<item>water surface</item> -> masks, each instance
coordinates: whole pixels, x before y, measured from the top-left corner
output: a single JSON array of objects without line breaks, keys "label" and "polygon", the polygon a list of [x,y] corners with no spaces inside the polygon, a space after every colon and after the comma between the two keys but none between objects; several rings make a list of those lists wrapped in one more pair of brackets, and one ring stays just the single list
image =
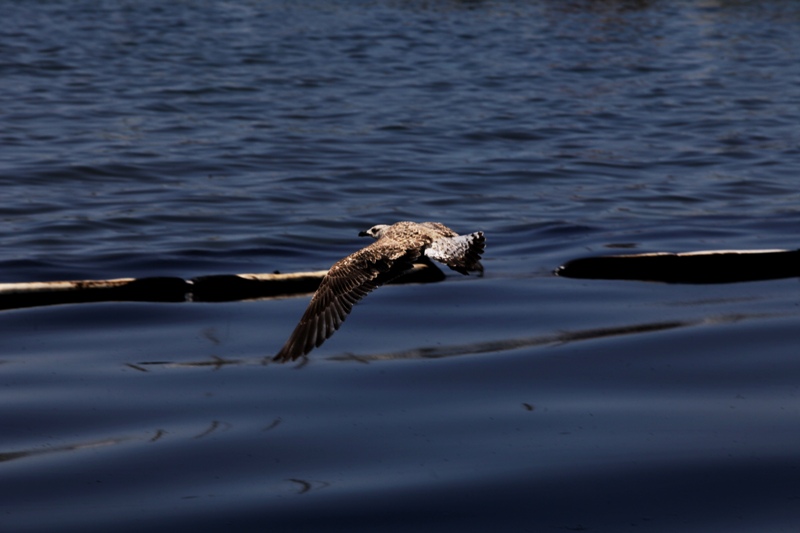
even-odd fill
[{"label": "water surface", "polygon": [[451,275],[442,283],[384,287],[358,305],[342,329],[300,366],[269,363],[307,305],[308,297],[220,303],[107,302],[7,310],[0,313],[0,525],[10,531],[240,530],[461,531],[509,530],[794,531],[800,521],[800,455],[797,279],[694,286],[555,278],[551,270],[572,258],[606,253],[745,248],[797,248],[800,98],[800,10],[794,2],[395,2],[5,2],[0,27],[1,282],[320,270],[366,243],[355,235],[377,222],[438,220],[461,232],[483,230],[488,238],[484,278]]}]

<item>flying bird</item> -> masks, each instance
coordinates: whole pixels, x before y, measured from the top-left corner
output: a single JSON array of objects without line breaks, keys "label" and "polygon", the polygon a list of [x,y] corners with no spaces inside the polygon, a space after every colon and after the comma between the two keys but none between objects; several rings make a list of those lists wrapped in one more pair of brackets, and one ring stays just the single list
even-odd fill
[{"label": "flying bird", "polygon": [[297,359],[309,353],[313,348],[318,347],[340,327],[355,304],[373,290],[410,269],[415,261],[424,256],[442,263],[465,276],[472,271],[484,272],[480,260],[485,247],[485,237],[482,231],[460,235],[439,222],[417,222],[402,221],[390,225],[380,224],[358,234],[376,239],[373,243],[336,262],[322,280],[309,305],[292,334],[273,360],[283,362]]}]

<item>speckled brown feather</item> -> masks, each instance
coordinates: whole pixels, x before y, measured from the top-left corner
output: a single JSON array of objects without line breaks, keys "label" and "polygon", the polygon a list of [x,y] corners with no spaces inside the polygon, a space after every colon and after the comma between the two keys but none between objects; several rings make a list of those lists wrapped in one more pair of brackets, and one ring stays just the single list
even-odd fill
[{"label": "speckled brown feather", "polygon": [[[464,242],[457,242],[455,247],[442,245],[431,257],[464,274],[469,270],[482,270],[479,260],[484,246],[483,234],[479,232],[462,237],[440,223],[428,222],[419,224],[412,222],[400,222],[388,226],[377,241],[335,263],[324,278],[295,329],[273,360],[283,362],[297,359],[319,346],[339,328],[356,303],[376,288],[404,272],[438,240],[448,240],[456,236]],[[451,248],[459,250],[462,255],[456,258],[448,257],[445,251]]]}]

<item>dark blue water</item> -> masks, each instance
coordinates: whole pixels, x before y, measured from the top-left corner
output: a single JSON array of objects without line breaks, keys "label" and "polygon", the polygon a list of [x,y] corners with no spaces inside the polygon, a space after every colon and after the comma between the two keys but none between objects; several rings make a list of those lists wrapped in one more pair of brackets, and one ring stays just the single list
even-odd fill
[{"label": "dark blue water", "polygon": [[3,2],[0,20],[0,282],[318,270],[364,245],[357,231],[398,220],[438,220],[461,232],[482,230],[488,235],[484,278],[453,276],[441,284],[384,287],[358,305],[344,327],[301,366],[264,364],[286,339],[308,302],[308,297],[225,303],[101,303],[4,310],[0,320],[0,530],[17,532],[174,530],[519,531],[796,531],[800,523],[800,341],[797,279],[695,286],[556,278],[550,272],[568,259],[602,253],[745,248],[796,248],[800,216],[800,6],[796,2],[652,1],[384,1],[351,2]]}]

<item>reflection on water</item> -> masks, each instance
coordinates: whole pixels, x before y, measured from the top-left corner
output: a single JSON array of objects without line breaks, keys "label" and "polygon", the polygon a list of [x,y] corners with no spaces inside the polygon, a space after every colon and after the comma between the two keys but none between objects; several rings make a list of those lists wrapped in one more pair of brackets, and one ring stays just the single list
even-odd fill
[{"label": "reflection on water", "polygon": [[210,367],[214,370],[219,370],[228,365],[235,365],[246,364],[245,361],[238,359],[226,359],[212,354],[211,360],[207,361],[179,362],[179,363],[163,361],[144,361],[137,363],[126,363],[126,366],[142,372],[148,372],[148,366],[157,366],[166,368],[183,367]]},{"label": "reflection on water", "polygon": [[639,324],[627,326],[570,331],[535,337],[502,340],[469,344],[418,348],[391,353],[358,355],[354,354],[331,356],[328,360],[367,362],[385,360],[412,359],[431,359],[515,350],[522,348],[558,344],[563,344],[614,337],[642,334],[679,328],[700,326],[706,324],[721,324],[761,318],[768,318],[776,315],[752,314],[754,315],[736,314],[708,317],[703,319]]},{"label": "reflection on water", "polygon": [[[101,440],[58,446],[39,447],[27,450],[0,452],[0,462],[16,460],[40,455],[83,451],[130,442],[137,439],[132,437],[111,437]],[[227,422],[214,420],[209,423],[208,427],[190,438],[195,439],[201,439],[209,436],[217,432],[223,432],[232,429],[233,425]],[[159,429],[154,432],[153,436],[142,440],[153,442],[160,441],[171,432],[164,429]],[[267,431],[276,427],[280,424],[280,419],[277,419],[263,430]]]},{"label": "reflection on water", "polygon": [[4,462],[41,455],[88,450],[108,446],[119,444],[130,440],[130,438],[109,438],[104,440],[86,442],[61,446],[49,446],[45,448],[38,448],[27,450],[4,452],[0,452],[0,462]]},{"label": "reflection on water", "polygon": [[287,480],[298,485],[297,494],[304,494],[312,490],[316,490],[325,488],[330,486],[330,482],[323,481],[307,480],[301,479],[291,478]]},{"label": "reflection on water", "polygon": [[192,438],[197,439],[206,437],[219,430],[223,431],[231,429],[232,425],[226,422],[215,420],[211,422],[208,428]]},{"label": "reflection on water", "polygon": [[[644,323],[613,327],[593,328],[583,330],[565,331],[545,335],[463,344],[454,344],[431,347],[422,347],[395,352],[368,354],[348,353],[324,357],[326,361],[356,362],[367,363],[377,361],[422,359],[437,359],[516,350],[523,348],[564,344],[665,331],[673,329],[725,324],[764,319],[793,316],[785,313],[733,313],[735,314],[716,315],[695,319]],[[125,366],[141,372],[150,372],[149,368],[211,368],[217,372],[226,366],[253,365],[267,366],[273,363],[272,356],[256,359],[226,359],[212,354],[210,360],[192,361],[143,361],[135,363],[125,363]],[[311,355],[301,359],[295,367],[300,368],[304,367],[313,360],[315,356]]]}]

